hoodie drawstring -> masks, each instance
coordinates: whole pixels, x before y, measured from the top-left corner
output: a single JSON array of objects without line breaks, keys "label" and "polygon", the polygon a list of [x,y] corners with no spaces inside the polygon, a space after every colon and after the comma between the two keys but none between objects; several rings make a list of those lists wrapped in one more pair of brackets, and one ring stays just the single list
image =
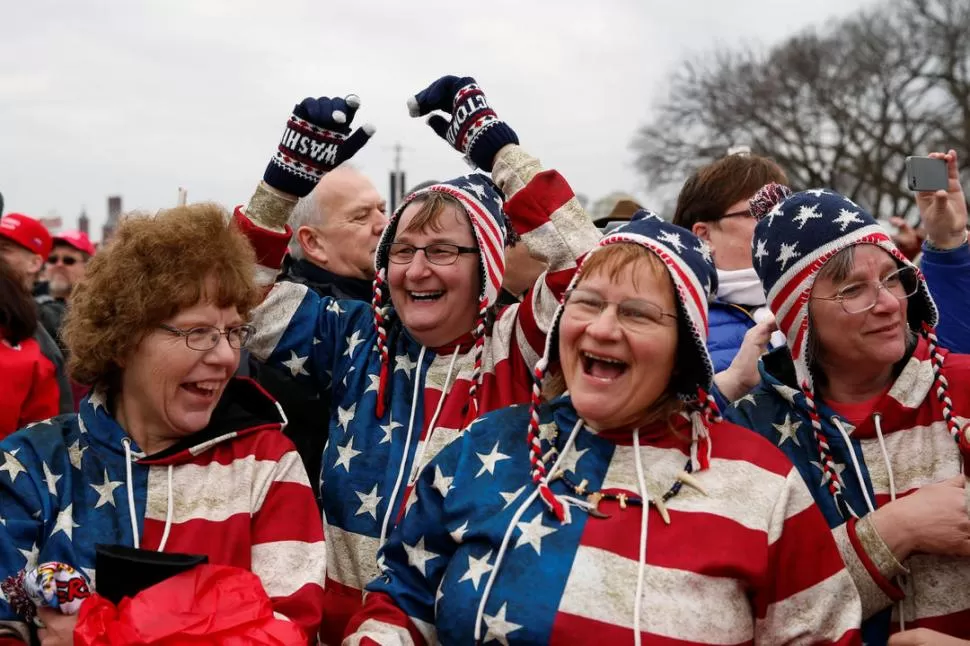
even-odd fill
[{"label": "hoodie drawstring", "polygon": [[[133,480],[131,442],[130,438],[125,437],[121,440],[125,450],[126,474],[126,488],[134,547],[137,549],[141,548],[135,505]],[[169,536],[174,514],[173,477],[174,466],[170,464],[167,468],[167,507],[165,524],[163,534],[157,552],[163,552]]]},{"label": "hoodie drawstring", "polygon": [[[876,509],[869,495],[857,456],[848,433],[842,425],[837,417],[833,416],[831,420],[842,436],[846,444],[857,480],[860,484],[867,507],[870,513]],[[854,515],[856,515],[847,501],[846,505]]]},{"label": "hoodie drawstring", "polygon": [[881,427],[881,414],[876,412],[873,416],[875,429],[886,469],[887,469],[888,479],[890,491],[890,500],[895,501],[897,497],[893,470],[889,457]]},{"label": "hoodie drawstring", "polygon": [[[891,503],[897,499],[895,483],[893,470],[885,443],[884,436],[881,427],[881,414],[877,412],[873,414],[874,424],[881,452],[887,472],[890,492],[890,497]],[[901,599],[897,604],[897,608],[901,631],[906,631],[906,623],[904,615],[903,600]]]},{"label": "hoodie drawstring", "polygon": [[428,434],[421,446],[419,451],[416,455],[412,465],[412,476],[408,483],[413,483],[417,476],[427,447],[435,430],[436,424],[442,410],[446,398],[449,393],[453,372],[460,349],[460,345],[455,350],[452,356],[438,403],[435,411],[428,426]]},{"label": "hoodie drawstring", "polygon": [[646,484],[640,451],[639,434],[639,429],[634,429],[633,434],[634,453],[639,495],[644,502],[641,508],[641,522],[639,544],[638,570],[634,614],[634,640],[635,646],[641,646],[641,615],[643,588],[645,576],[648,521],[650,506],[645,502],[651,499]]},{"label": "hoodie drawstring", "polygon": [[[499,548],[492,571],[488,574],[488,578],[477,611],[475,624],[474,637],[476,644],[481,642],[482,634],[481,630],[484,620],[484,613],[494,582],[497,577],[513,533],[522,516],[528,508],[538,497],[540,492],[539,488],[534,487],[529,495],[517,509],[513,515],[508,525]],[[558,466],[565,458],[573,446],[579,430],[585,425],[581,417],[576,423],[567,439],[562,452],[558,457],[548,473],[556,473]]]},{"label": "hoodie drawstring", "polygon": [[173,465],[169,464],[167,470],[167,505],[166,520],[162,537],[157,551],[162,552],[164,551],[169,535],[173,518],[173,508],[174,504],[173,489]]},{"label": "hoodie drawstring", "polygon": [[131,453],[130,445],[131,441],[128,437],[121,439],[125,449],[126,467],[126,484],[131,527],[133,535],[134,548],[140,548],[140,539],[136,517],[135,502],[134,498]]},{"label": "hoodie drawstring", "polygon": [[396,480],[383,518],[378,550],[382,548],[386,540],[391,517],[396,511],[395,501],[403,480],[406,467],[407,452],[412,438],[417,407],[417,401],[420,390],[420,373],[426,351],[426,347],[422,345],[419,354],[412,384],[413,392],[409,421],[405,440],[404,451]]}]

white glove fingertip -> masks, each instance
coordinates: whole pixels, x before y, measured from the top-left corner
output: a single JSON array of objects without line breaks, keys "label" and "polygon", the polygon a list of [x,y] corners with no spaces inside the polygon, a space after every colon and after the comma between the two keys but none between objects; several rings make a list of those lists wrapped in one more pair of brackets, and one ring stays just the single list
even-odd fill
[{"label": "white glove fingertip", "polygon": [[359,96],[355,94],[351,94],[346,96],[344,100],[348,107],[356,109],[360,107],[361,101]]},{"label": "white glove fingertip", "polygon": [[347,119],[346,115],[343,111],[339,110],[333,110],[331,117],[335,123],[342,124],[346,123]]},{"label": "white glove fingertip", "polygon": [[361,128],[368,136],[372,136],[376,132],[376,128],[373,124],[369,123],[365,123]]},{"label": "white glove fingertip", "polygon": [[420,107],[417,100],[415,96],[407,98],[407,105],[410,117],[417,117],[421,116],[420,111]]}]

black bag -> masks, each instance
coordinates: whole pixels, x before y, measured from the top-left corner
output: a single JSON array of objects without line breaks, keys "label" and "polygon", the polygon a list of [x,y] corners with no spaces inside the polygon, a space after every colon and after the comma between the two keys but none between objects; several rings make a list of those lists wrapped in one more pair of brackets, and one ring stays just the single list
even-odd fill
[{"label": "black bag", "polygon": [[109,545],[97,544],[96,549],[96,590],[98,594],[117,605],[124,597],[133,597],[139,592],[184,571],[208,562],[208,556],[202,555],[158,552],[119,545]]}]

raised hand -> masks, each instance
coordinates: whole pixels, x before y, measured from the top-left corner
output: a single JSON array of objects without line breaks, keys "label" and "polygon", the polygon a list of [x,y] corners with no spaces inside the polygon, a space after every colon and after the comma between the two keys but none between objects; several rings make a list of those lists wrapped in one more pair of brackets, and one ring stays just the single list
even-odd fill
[{"label": "raised hand", "polygon": [[441,114],[431,114],[427,121],[428,125],[453,147],[464,155],[470,164],[488,172],[492,170],[495,156],[504,145],[520,143],[516,134],[505,122],[500,120],[488,104],[483,91],[472,77],[443,76],[414,96],[408,99],[408,108],[412,117],[420,117],[438,110],[450,114],[450,120]]},{"label": "raised hand", "polygon": [[302,197],[309,194],[324,174],[350,158],[365,145],[376,130],[372,125],[366,124],[352,132],[351,123],[360,105],[360,99],[355,95],[350,95],[345,98],[307,98],[295,107],[288,121],[279,145],[264,174],[264,182],[275,189],[287,194]]},{"label": "raised hand", "polygon": [[934,192],[918,192],[916,198],[928,244],[937,249],[944,250],[958,247],[967,242],[967,231],[968,213],[965,195],[960,184],[956,152],[952,150],[946,153],[931,153],[929,157],[946,160],[948,173],[948,189]]},{"label": "raised hand", "polygon": [[772,334],[777,328],[774,317],[769,315],[745,332],[741,347],[728,368],[716,374],[713,380],[724,397],[730,401],[735,401],[745,395],[758,385],[761,379],[758,364],[760,358],[767,350]]}]

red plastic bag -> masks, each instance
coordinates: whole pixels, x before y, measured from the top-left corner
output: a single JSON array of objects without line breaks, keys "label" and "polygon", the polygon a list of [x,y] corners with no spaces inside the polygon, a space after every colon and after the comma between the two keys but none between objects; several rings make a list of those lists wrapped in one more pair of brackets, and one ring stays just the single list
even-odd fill
[{"label": "red plastic bag", "polygon": [[142,591],[133,598],[124,598],[117,607],[96,593],[82,604],[74,634],[74,643],[78,646],[165,646],[211,644],[230,646],[305,646],[308,641],[296,624],[274,617],[271,603],[258,577],[249,571],[229,566],[200,565]]}]

